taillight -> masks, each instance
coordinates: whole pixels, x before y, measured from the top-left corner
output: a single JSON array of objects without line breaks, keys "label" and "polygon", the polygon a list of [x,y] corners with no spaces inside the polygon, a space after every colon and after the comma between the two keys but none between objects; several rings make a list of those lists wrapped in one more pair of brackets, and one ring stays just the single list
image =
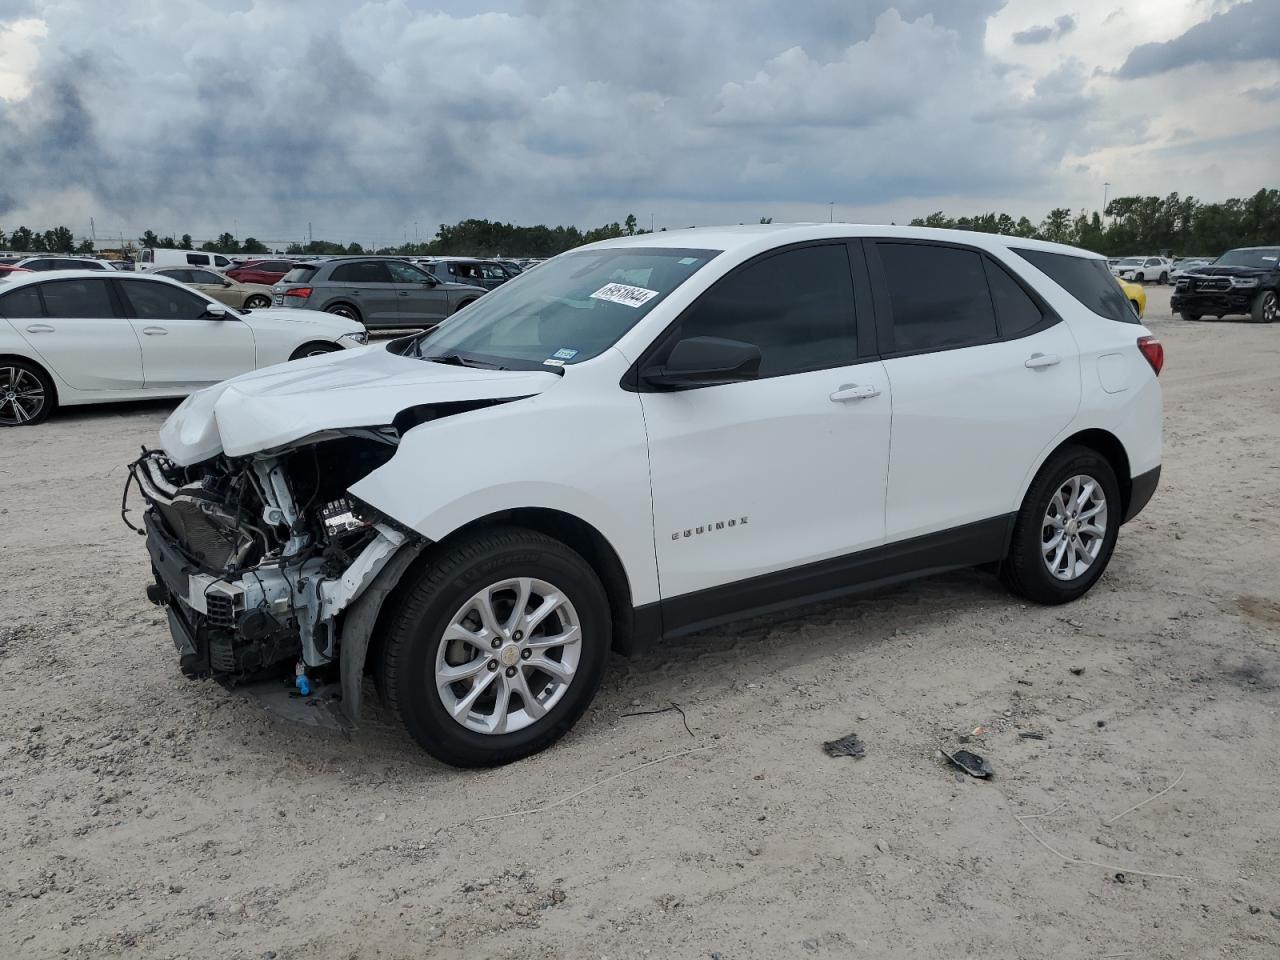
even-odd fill
[{"label": "taillight", "polygon": [[[285,290],[283,295],[286,297],[295,297],[305,299],[310,297],[313,292],[313,288],[307,287],[297,287]],[[1147,340],[1152,338],[1143,338]]]},{"label": "taillight", "polygon": [[1164,348],[1158,339],[1152,336],[1145,336],[1137,339],[1137,346],[1157,376],[1161,373],[1164,362]]}]

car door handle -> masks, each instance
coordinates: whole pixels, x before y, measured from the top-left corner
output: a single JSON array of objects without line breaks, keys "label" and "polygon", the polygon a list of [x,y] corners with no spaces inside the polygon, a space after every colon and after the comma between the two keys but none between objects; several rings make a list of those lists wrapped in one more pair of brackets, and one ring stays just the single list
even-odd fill
[{"label": "car door handle", "polygon": [[867,385],[847,384],[842,386],[830,395],[830,401],[835,402],[841,402],[874,398],[880,395],[881,391],[878,387]]},{"label": "car door handle", "polygon": [[400,297],[406,297],[410,296],[409,292],[407,291],[400,291],[399,294]]},{"label": "car door handle", "polygon": [[1061,359],[1058,355],[1038,353],[1034,353],[1025,362],[1025,366],[1030,369],[1035,369],[1044,368],[1056,365],[1060,363]]},{"label": "car door handle", "polygon": [[160,336],[167,335],[168,332],[166,328],[154,326],[143,327],[143,334],[150,336]]},{"label": "car door handle", "polygon": [[55,332],[55,328],[53,326],[45,324],[31,324],[26,327],[27,332],[32,333],[46,333]]}]

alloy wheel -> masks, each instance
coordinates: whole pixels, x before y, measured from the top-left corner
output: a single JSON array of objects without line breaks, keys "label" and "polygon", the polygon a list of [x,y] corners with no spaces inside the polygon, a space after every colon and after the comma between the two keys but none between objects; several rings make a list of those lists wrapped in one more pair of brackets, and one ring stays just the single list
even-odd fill
[{"label": "alloy wheel", "polygon": [[537,722],[561,701],[573,680],[582,654],[582,630],[577,612],[565,593],[545,580],[525,577],[497,581],[476,593],[454,613],[441,637],[434,664],[436,689],[447,713],[465,729],[491,735],[511,733]]},{"label": "alloy wheel", "polygon": [[1042,522],[1041,547],[1044,563],[1051,574],[1058,580],[1071,581],[1083,576],[1098,558],[1107,535],[1108,507],[1102,484],[1092,477],[1081,474],[1066,480],[1051,498]]},{"label": "alloy wheel", "polygon": [[1274,322],[1280,314],[1280,305],[1275,292],[1269,292],[1264,294],[1262,309],[1263,321],[1269,323]]},{"label": "alloy wheel", "polygon": [[14,426],[26,423],[36,418],[44,408],[47,401],[44,387],[37,377],[27,370],[12,366],[0,367],[0,424]]}]

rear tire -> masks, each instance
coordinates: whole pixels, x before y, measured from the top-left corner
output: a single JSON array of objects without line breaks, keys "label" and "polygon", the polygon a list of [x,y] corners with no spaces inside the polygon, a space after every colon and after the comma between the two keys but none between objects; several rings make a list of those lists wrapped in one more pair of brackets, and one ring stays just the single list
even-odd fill
[{"label": "rear tire", "polygon": [[1263,291],[1258,294],[1252,306],[1250,315],[1253,322],[1258,323],[1271,323],[1275,321],[1280,310],[1277,301],[1277,293],[1273,291]]},{"label": "rear tire", "polygon": [[[611,619],[607,596],[594,571],[579,554],[548,536],[516,526],[483,529],[446,547],[427,564],[409,573],[398,606],[387,620],[377,671],[379,684],[388,705],[423,749],[442,762],[459,767],[490,767],[515,761],[550,746],[570,729],[590,704],[602,679],[611,645]],[[558,598],[540,623],[529,619],[554,598]],[[576,636],[557,647],[546,640]],[[522,583],[529,585],[522,605],[518,600]]]},{"label": "rear tire", "polygon": [[306,344],[296,349],[291,355],[289,359],[291,361],[298,360],[307,357],[318,356],[339,351],[342,348],[334,344],[325,342],[316,342]]},{"label": "rear tire", "polygon": [[259,309],[268,308],[271,304],[271,299],[263,295],[253,295],[245,299],[244,308],[249,309]]},{"label": "rear tire", "polygon": [[324,312],[353,320],[360,323],[364,322],[362,317],[359,312],[354,306],[344,303],[338,303],[324,308]]},{"label": "rear tire", "polygon": [[1167,272],[1162,272],[1159,277],[1158,283],[1162,285],[1167,285],[1169,278]]},{"label": "rear tire", "polygon": [[27,361],[15,359],[0,359],[0,427],[23,426],[35,425],[48,419],[56,406],[56,395],[54,383],[41,367]]},{"label": "rear tire", "polygon": [[1179,311],[1179,316],[1185,321],[1195,322],[1201,320],[1202,316],[1201,314],[1185,310]]},{"label": "rear tire", "polygon": [[1134,276],[1134,282],[1141,283],[1145,282],[1145,273],[1136,273]]},{"label": "rear tire", "polygon": [[1002,580],[1012,592],[1034,602],[1049,605],[1071,602],[1087,592],[1104,572],[1113,552],[1123,511],[1118,483],[1112,466],[1102,455],[1087,447],[1071,445],[1053,453],[1037,473],[1017,515],[1009,550],[1001,569]]}]

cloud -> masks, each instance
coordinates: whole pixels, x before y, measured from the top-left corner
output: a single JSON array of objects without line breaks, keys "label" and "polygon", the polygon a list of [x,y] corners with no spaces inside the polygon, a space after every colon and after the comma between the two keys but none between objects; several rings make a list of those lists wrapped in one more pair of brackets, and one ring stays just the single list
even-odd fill
[{"label": "cloud", "polygon": [[1280,99],[1280,81],[1267,87],[1251,88],[1245,91],[1246,95],[1255,100],[1266,103],[1274,102]]},{"label": "cloud", "polygon": [[1280,48],[1276,45],[1280,34],[1280,4],[1274,0],[1247,0],[1194,26],[1179,36],[1169,41],[1143,44],[1132,50],[1117,73],[1120,78],[1129,79],[1153,76],[1194,64],[1236,62],[1255,60],[1280,60]]},{"label": "cloud", "polygon": [[1059,38],[1073,31],[1076,27],[1076,19],[1074,15],[1061,15],[1055,19],[1051,25],[1040,25],[1016,32],[1012,36],[1013,43],[1020,45],[1034,45],[1046,43]]}]

